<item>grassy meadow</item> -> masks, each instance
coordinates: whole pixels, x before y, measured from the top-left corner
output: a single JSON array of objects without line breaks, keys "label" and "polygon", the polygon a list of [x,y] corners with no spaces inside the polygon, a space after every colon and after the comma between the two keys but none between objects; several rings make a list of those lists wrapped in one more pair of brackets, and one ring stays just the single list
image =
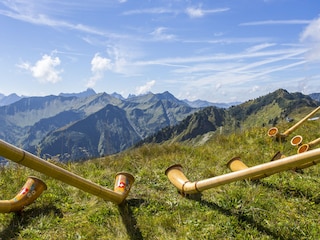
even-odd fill
[{"label": "grassy meadow", "polygon": [[[299,128],[284,142],[277,142],[267,136],[267,128],[252,128],[248,130],[237,130],[233,133],[226,135],[220,132],[213,134],[210,140],[201,145],[182,143],[150,144],[115,155],[99,159],[94,159],[80,163],[56,164],[72,172],[108,188],[113,189],[115,174],[121,171],[129,172],[136,178],[126,202],[118,206],[39,173],[14,163],[0,169],[1,200],[12,199],[23,185],[29,175],[37,176],[47,184],[48,188],[34,203],[28,206],[20,213],[0,213],[0,239],[152,239],[320,239],[320,192],[320,167],[316,165],[299,172],[289,170],[255,181],[243,180],[203,191],[201,195],[181,196],[165,175],[166,168],[177,163],[182,164],[184,173],[191,182],[231,172],[225,165],[231,158],[238,156],[249,166],[269,162],[274,154],[279,151],[288,156],[296,154],[297,148],[290,145],[290,138],[297,134],[302,135],[306,143],[319,137],[320,121],[308,121]],[[290,127],[293,123],[284,123],[277,126],[280,131]]]}]

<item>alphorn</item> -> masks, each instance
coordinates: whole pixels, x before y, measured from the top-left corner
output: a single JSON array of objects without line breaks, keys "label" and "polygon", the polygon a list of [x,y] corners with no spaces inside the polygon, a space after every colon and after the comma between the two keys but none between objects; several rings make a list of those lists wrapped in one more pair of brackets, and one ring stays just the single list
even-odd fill
[{"label": "alphorn", "polygon": [[110,190],[77,175],[53,164],[38,157],[28,152],[14,146],[0,139],[0,155],[21,165],[25,166],[70,185],[86,192],[117,204],[121,204],[125,199],[128,195],[132,185],[134,181],[134,177],[131,174],[123,172],[117,173],[114,187],[114,191]]},{"label": "alphorn", "polygon": [[303,123],[315,114],[320,108],[320,106],[316,108],[316,109],[311,112],[306,116],[291,127],[284,132],[282,133],[280,133],[277,127],[273,127],[268,130],[268,135],[269,137],[273,137],[277,139],[277,140],[281,139],[282,140],[284,139],[290,134],[294,131]]},{"label": "alphorn", "polygon": [[195,194],[202,192],[202,191],[237,181],[246,179],[250,179],[259,176],[269,176],[273,174],[292,169],[305,164],[316,163],[320,162],[320,148],[303,153],[297,154],[274,161],[269,162],[258,165],[222,175],[206,179],[193,182],[189,181],[187,177],[184,175],[182,167],[180,164],[173,165],[166,169],[165,173],[170,181],[178,190],[182,195]]}]

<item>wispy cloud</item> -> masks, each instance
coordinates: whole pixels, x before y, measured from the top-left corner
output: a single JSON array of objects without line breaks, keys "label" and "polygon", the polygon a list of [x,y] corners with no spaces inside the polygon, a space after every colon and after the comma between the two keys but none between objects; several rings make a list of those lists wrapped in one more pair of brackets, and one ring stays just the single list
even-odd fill
[{"label": "wispy cloud", "polygon": [[192,18],[198,18],[203,17],[208,14],[210,14],[222,12],[229,11],[229,8],[225,8],[209,9],[202,9],[202,7],[200,6],[198,7],[188,7],[185,11],[188,16]]},{"label": "wispy cloud", "polygon": [[180,14],[187,14],[189,17],[194,18],[204,17],[206,15],[211,14],[228,11],[230,10],[229,8],[225,8],[207,9],[203,9],[201,5],[198,7],[188,7],[184,10],[168,8],[158,7],[160,8],[155,8],[137,9],[126,11],[121,14],[125,15],[129,15],[148,14],[171,14],[175,15]]},{"label": "wispy cloud", "polygon": [[[304,50],[293,52],[294,53],[285,54],[278,56],[277,56],[270,58],[264,59],[260,61],[256,61],[252,63],[247,63],[238,68],[234,68],[233,70],[229,70],[231,71],[239,73],[252,69],[277,62],[288,60],[292,59],[294,57],[299,56],[301,57],[297,59],[300,60],[302,59],[302,55],[307,51],[303,49]],[[256,69],[256,72],[261,72],[264,74],[262,70],[260,69]],[[267,71],[268,73],[271,71]],[[301,61],[298,62],[301,63]],[[305,62],[304,60],[303,63]]]},{"label": "wispy cloud", "polygon": [[253,71],[233,72],[229,71],[212,73],[202,77],[191,75],[191,78],[185,80],[182,85],[181,83],[177,83],[181,85],[181,92],[190,92],[195,93],[199,96],[203,96],[203,98],[209,98],[213,101],[217,101],[213,99],[222,97],[227,101],[239,101],[248,100],[249,93],[256,93],[258,96],[267,91],[274,91],[275,89],[282,88],[286,82],[288,87],[294,86],[294,80],[289,78],[283,79],[276,78],[270,74],[288,69],[292,69],[300,65],[305,63],[305,61],[300,61],[285,65],[281,64],[277,66],[271,66],[259,70],[261,71]]},{"label": "wispy cloud", "polygon": [[320,60],[320,18],[317,19],[312,21],[304,30],[301,34],[300,39],[301,42],[305,44],[311,48],[307,55],[306,55],[308,60]]},{"label": "wispy cloud", "polygon": [[166,34],[167,28],[163,27],[159,27],[157,28],[152,32],[151,33],[151,34],[155,40],[160,41],[166,40],[164,41],[174,40],[176,38],[175,35],[171,34],[167,34],[167,32]]},{"label": "wispy cloud", "polygon": [[46,26],[57,28],[66,28],[71,30],[75,30],[87,33],[99,35],[106,35],[106,33],[97,29],[81,24],[73,24],[65,21],[57,20],[51,18],[45,15],[41,14],[33,15],[29,15],[26,13],[17,13],[10,11],[6,11],[0,10],[0,14],[18,20],[26,22],[37,25],[41,25]]},{"label": "wispy cloud", "polygon": [[258,21],[242,23],[238,24],[241,26],[249,26],[266,25],[295,25],[299,24],[304,25],[308,24],[312,21],[308,20],[266,20],[264,21]]},{"label": "wispy cloud", "polygon": [[229,62],[221,61],[217,61],[212,63],[200,64],[193,65],[187,68],[180,68],[173,71],[173,72],[178,73],[201,73],[207,75],[211,73],[218,74],[246,74],[251,75],[254,77],[268,73],[272,72],[272,70],[265,70],[264,66],[270,66],[272,63],[272,68],[274,68],[274,72],[281,69],[278,67],[274,67],[274,63],[288,60],[295,61],[290,58],[297,56],[300,56],[300,60],[298,59],[299,65],[306,62],[304,61],[300,61],[302,58],[302,54],[307,51],[302,51],[300,52],[296,52],[291,54],[287,54],[273,57],[261,60],[254,60],[251,62],[243,60],[244,61],[227,61]]},{"label": "wispy cloud", "polygon": [[[183,58],[161,59],[152,61],[158,64],[166,62],[172,64],[171,79],[166,81],[171,84],[179,85],[182,93],[194,93],[213,100],[212,92],[215,92],[217,97],[221,98],[225,94],[233,92],[237,89],[241,92],[251,92],[256,94],[260,94],[265,91],[267,87],[273,90],[270,86],[280,85],[286,80],[282,78],[280,82],[275,73],[279,72],[280,75],[290,68],[294,72],[300,66],[306,64],[303,56],[308,50],[307,48],[297,47],[290,47],[268,43],[253,46],[238,53],[228,54],[218,54],[210,56],[189,57]],[[246,96],[233,96],[237,99],[246,99]],[[233,97],[231,93],[230,99]]]},{"label": "wispy cloud", "polygon": [[132,54],[132,48],[128,49],[126,46],[122,45],[109,45],[106,51],[108,55],[112,62],[112,67],[111,71],[118,74],[127,75],[134,75],[134,70],[132,69],[131,62],[134,57],[135,57],[133,52]]},{"label": "wispy cloud", "polygon": [[262,44],[256,45],[246,49],[247,52],[256,52],[266,48],[272,47],[276,45],[275,43],[264,43]]},{"label": "wispy cloud", "polygon": [[[2,15],[14,19],[32,24],[46,26],[54,28],[60,28],[77,31],[85,33],[108,37],[117,38],[127,38],[127,36],[113,33],[80,23],[73,23],[68,21],[62,20],[55,18],[50,15],[58,11],[56,7],[62,4],[61,8],[66,7],[71,11],[74,9],[77,9],[77,7],[88,7],[87,5],[81,6],[81,4],[77,5],[66,2],[57,2],[54,9],[50,9],[50,4],[53,4],[49,1],[45,4],[41,4],[37,2],[31,1],[6,1],[2,3],[6,6],[6,10],[0,8],[0,15]],[[68,15],[68,13],[65,13],[61,15]]]},{"label": "wispy cloud", "polygon": [[29,71],[32,75],[35,78],[39,80],[39,82],[46,83],[55,83],[61,80],[60,74],[64,71],[60,69],[57,69],[61,62],[59,58],[58,57],[54,57],[54,52],[50,55],[44,54],[40,60],[39,60],[33,65],[28,62],[24,62],[18,65],[19,68]]},{"label": "wispy cloud", "polygon": [[148,8],[146,9],[137,9],[126,11],[125,11],[121,14],[126,15],[130,15],[147,14],[168,14],[166,13],[175,14],[179,12],[172,9],[166,8]]},{"label": "wispy cloud", "polygon": [[267,37],[251,37],[245,38],[247,37],[241,37],[227,38],[215,37],[217,38],[207,39],[187,39],[181,40],[182,42],[187,43],[193,43],[212,44],[234,44],[241,43],[256,44],[258,43],[272,41],[272,39]]},{"label": "wispy cloud", "polygon": [[203,62],[207,62],[232,61],[243,60],[247,59],[260,58],[265,57],[263,58],[269,57],[286,54],[292,54],[296,55],[305,53],[309,49],[303,48],[284,48],[282,49],[277,49],[266,51],[262,51],[244,52],[229,54],[224,53],[220,54],[205,55],[192,57],[179,57],[169,58],[157,59],[145,61],[139,61],[135,63],[138,65],[170,65],[174,66],[177,65],[183,65],[191,63]]}]

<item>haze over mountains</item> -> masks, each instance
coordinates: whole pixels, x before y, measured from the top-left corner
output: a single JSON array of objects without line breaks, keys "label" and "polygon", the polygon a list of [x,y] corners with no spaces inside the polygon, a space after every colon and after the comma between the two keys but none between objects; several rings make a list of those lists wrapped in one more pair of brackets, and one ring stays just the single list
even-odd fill
[{"label": "haze over mountains", "polygon": [[[192,107],[196,108],[203,107],[211,106],[226,107],[233,105],[239,104],[239,102],[227,103],[214,103],[203,100],[197,99],[199,100],[190,101],[186,99],[182,100]],[[3,94],[0,93],[0,106],[10,105],[11,104],[23,98],[28,97],[26,96],[19,96],[15,93],[13,93],[7,96]],[[89,88],[87,90],[79,93],[60,93],[59,96],[68,97],[76,97],[80,98],[92,96],[97,94],[93,89]],[[126,100],[125,99],[121,94],[116,93],[112,93],[111,95],[122,100]],[[128,99],[133,97],[137,97],[135,95],[129,94]]]},{"label": "haze over mountains", "polygon": [[15,102],[21,99],[23,97],[18,96],[17,94],[13,93],[7,96],[4,96],[6,95],[0,93],[0,106],[10,105],[10,104]]},{"label": "haze over mountains", "polygon": [[319,94],[313,94],[312,97],[298,93],[289,93],[285,90],[281,89],[253,100],[237,105],[221,107],[211,105],[207,103],[194,105],[178,99],[168,92],[157,94],[150,93],[139,96],[131,96],[125,99],[120,94],[95,93],[91,88],[81,93],[62,93],[57,96],[33,97],[24,97],[17,101],[0,107],[0,138],[43,158],[54,158],[61,161],[79,160],[93,158],[117,153],[144,142],[183,141],[195,139],[209,133],[213,133],[223,128],[224,132],[232,131],[236,129],[257,126],[275,125],[280,120],[293,115],[301,108],[312,108],[319,105]]}]

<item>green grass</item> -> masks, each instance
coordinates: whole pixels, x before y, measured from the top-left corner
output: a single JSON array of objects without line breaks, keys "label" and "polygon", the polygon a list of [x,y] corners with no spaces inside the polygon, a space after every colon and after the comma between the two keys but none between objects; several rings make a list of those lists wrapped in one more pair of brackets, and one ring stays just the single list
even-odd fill
[{"label": "green grass", "polygon": [[[70,171],[113,190],[115,174],[121,170],[134,174],[135,182],[124,205],[118,206],[39,173],[13,163],[8,167],[0,169],[1,199],[11,199],[20,189],[29,175],[37,176],[47,184],[48,188],[34,203],[24,209],[21,214],[12,213],[0,214],[0,239],[317,239],[320,235],[320,224],[319,215],[320,209],[319,178],[320,170],[319,166],[313,166],[300,173],[289,171],[282,172],[254,182],[248,181],[239,181],[204,191],[201,196],[184,197],[178,194],[177,190],[169,181],[164,173],[168,166],[178,163],[182,165],[186,176],[192,182],[231,172],[225,165],[229,159],[238,156],[249,166],[268,162],[278,150],[288,156],[296,153],[296,148],[290,145],[290,138],[297,134],[301,134],[307,142],[318,138],[320,122],[305,122],[286,142],[280,143],[267,137],[267,128],[256,128],[227,135],[215,135],[203,145],[179,144],[152,144],[101,159],[95,159],[82,163],[58,164]],[[282,124],[278,128],[284,130],[290,125]]]}]

